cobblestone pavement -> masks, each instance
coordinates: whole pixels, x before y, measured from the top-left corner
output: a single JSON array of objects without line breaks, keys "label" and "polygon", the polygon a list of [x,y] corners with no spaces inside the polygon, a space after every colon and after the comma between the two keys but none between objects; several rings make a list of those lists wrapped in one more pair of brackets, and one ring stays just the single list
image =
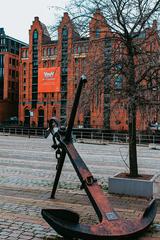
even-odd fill
[{"label": "cobblestone pavement", "polygon": [[[80,183],[68,159],[66,160],[55,200],[51,200],[50,197],[55,173],[56,161],[53,150],[51,148],[51,139],[46,139],[6,136],[0,136],[0,239],[15,240],[49,240],[58,239],[53,229],[51,229],[41,216],[41,208],[65,208],[72,209],[81,213],[81,222],[96,222],[95,214],[87,199],[84,192],[79,190]],[[107,189],[108,176],[112,176],[118,172],[125,171],[128,163],[128,149],[126,145],[103,145],[81,144],[76,144],[78,150],[90,169],[103,187]],[[117,196],[113,195],[108,195],[116,211],[125,218],[132,218],[139,217],[148,203],[147,199]],[[157,181],[159,185],[160,161],[160,151],[152,150],[146,147],[138,147],[139,168],[140,172],[151,174],[157,174]],[[151,227],[140,240],[156,240],[160,239],[160,202],[158,199],[158,212],[154,223]]]}]

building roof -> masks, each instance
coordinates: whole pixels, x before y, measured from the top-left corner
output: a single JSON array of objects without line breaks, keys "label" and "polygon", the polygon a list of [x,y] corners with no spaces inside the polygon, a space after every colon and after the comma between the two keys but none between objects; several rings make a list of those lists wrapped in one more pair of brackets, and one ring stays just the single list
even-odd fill
[{"label": "building roof", "polygon": [[46,36],[50,37],[50,35],[46,26],[44,23],[40,22],[43,30],[43,34]]}]

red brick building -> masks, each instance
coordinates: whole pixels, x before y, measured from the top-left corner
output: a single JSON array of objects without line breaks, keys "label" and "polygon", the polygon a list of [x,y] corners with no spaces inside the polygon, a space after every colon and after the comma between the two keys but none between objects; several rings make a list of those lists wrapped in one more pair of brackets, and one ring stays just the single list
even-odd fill
[{"label": "red brick building", "polygon": [[[128,128],[127,121],[127,111],[125,107],[125,100],[119,101],[115,95],[112,97],[108,86],[113,84],[113,80],[106,70],[109,65],[113,62],[112,50],[114,49],[114,44],[111,40],[113,34],[108,27],[104,17],[98,10],[94,15],[89,24],[89,37],[80,37],[67,13],[64,13],[58,29],[58,37],[56,41],[52,41],[45,25],[36,16],[29,30],[29,46],[21,48],[20,59],[19,105],[19,123],[25,126],[46,127],[49,119],[54,115],[63,123],[67,123],[73,101],[75,90],[81,75],[86,73],[88,81],[82,96],[81,102],[76,119],[75,126],[80,126],[98,128],[110,128],[114,130],[125,130]],[[142,117],[138,110],[137,117],[137,129],[142,130],[148,125],[148,121],[141,125]],[[120,86],[120,79],[115,80],[116,86]]]},{"label": "red brick building", "polygon": [[[29,32],[29,48],[24,47],[21,51],[20,62],[19,104],[19,121],[26,126],[47,127],[47,121],[53,116],[55,116],[65,123],[68,118],[68,115],[72,105],[76,85],[77,87],[77,82],[82,72],[79,68],[79,65],[85,65],[86,50],[88,52],[88,41],[86,40],[81,41],[80,37],[75,31],[72,23],[67,13],[65,13],[58,29],[58,41],[51,41],[49,34],[45,25],[41,23],[38,17],[35,18]],[[51,75],[53,69],[54,73],[58,71],[57,76],[60,85],[58,90],[57,88],[51,84],[47,90],[43,84],[43,78],[40,74]],[[78,40],[74,43],[76,37]]]},{"label": "red brick building", "polygon": [[19,86],[18,88],[19,82],[19,50],[22,46],[26,46],[28,45],[24,43],[5,34],[4,28],[0,28],[0,123],[7,121],[12,117],[14,117],[18,119],[18,106]]}]

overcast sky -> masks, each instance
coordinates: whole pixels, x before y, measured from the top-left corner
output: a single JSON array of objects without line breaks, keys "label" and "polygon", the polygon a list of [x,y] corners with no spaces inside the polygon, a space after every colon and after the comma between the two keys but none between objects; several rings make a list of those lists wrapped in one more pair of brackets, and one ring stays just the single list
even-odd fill
[{"label": "overcast sky", "polygon": [[56,14],[62,15],[63,13],[63,8],[60,12],[52,8],[52,6],[58,6],[62,8],[66,7],[64,6],[70,1],[68,0],[1,0],[1,4],[0,9],[1,7],[0,18],[0,27],[4,27],[6,35],[8,35],[19,40],[23,41],[28,43],[29,39],[28,32],[33,21],[35,16],[38,16],[41,22],[42,22],[47,26],[55,24]]}]

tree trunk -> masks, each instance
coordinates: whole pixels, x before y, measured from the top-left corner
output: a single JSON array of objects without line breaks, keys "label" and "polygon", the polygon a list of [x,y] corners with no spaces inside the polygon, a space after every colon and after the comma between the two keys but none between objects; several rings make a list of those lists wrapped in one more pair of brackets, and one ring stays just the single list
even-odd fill
[{"label": "tree trunk", "polygon": [[137,153],[136,140],[136,93],[135,74],[134,55],[134,50],[131,38],[128,43],[128,48],[129,66],[129,71],[128,75],[129,79],[128,84],[129,92],[128,90],[129,95],[128,100],[129,98],[128,115],[128,126],[129,144],[129,161],[130,173],[130,177],[137,177],[138,175]]},{"label": "tree trunk", "polygon": [[137,155],[136,138],[136,105],[131,96],[130,100],[128,112],[129,125],[128,126],[129,144],[129,157],[130,175],[132,177],[137,177],[138,175]]}]

